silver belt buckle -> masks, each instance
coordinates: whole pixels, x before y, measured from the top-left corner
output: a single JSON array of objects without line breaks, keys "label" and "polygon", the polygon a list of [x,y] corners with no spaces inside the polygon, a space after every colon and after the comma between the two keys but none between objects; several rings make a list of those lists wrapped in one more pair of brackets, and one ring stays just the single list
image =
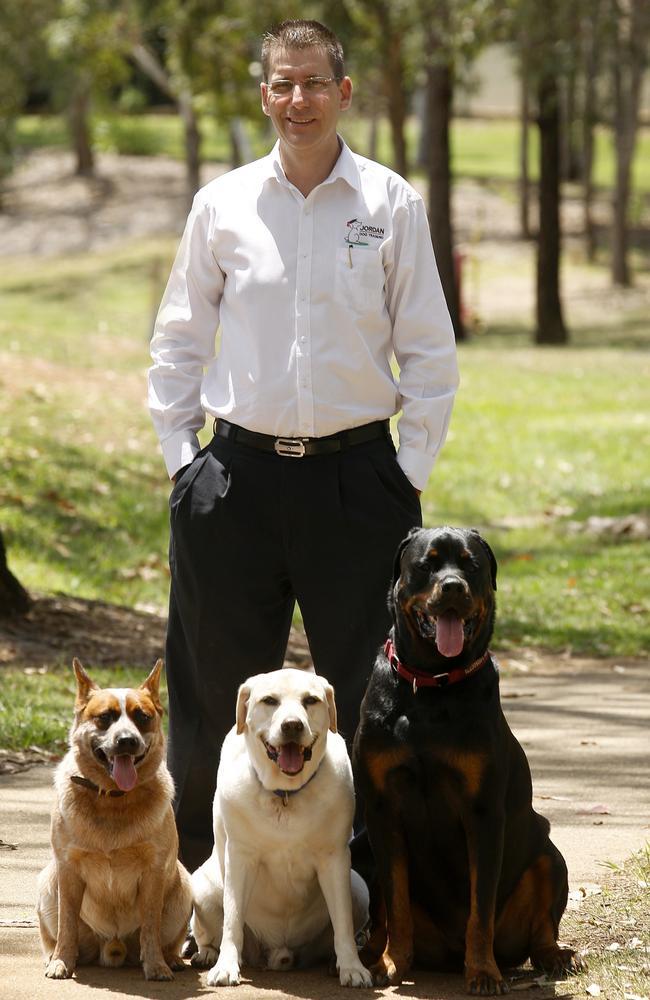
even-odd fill
[{"label": "silver belt buckle", "polygon": [[274,447],[277,454],[281,456],[299,458],[304,457],[305,453],[305,446],[303,441],[300,439],[285,438],[277,437],[274,443]]}]

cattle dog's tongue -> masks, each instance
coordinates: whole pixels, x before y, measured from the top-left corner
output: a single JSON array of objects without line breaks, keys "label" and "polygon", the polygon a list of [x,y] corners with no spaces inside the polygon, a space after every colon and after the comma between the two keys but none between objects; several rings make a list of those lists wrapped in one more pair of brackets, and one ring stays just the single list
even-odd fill
[{"label": "cattle dog's tongue", "polygon": [[304,765],[304,758],[302,748],[296,742],[290,742],[283,745],[279,748],[278,763],[281,770],[288,774],[296,774],[300,772]]},{"label": "cattle dog's tongue", "polygon": [[138,777],[131,755],[116,755],[113,759],[111,775],[120,790],[127,792],[134,788],[137,783]]},{"label": "cattle dog's tongue", "polygon": [[446,657],[453,657],[459,655],[463,649],[464,641],[463,621],[452,611],[438,617],[436,621],[436,644],[439,652]]}]

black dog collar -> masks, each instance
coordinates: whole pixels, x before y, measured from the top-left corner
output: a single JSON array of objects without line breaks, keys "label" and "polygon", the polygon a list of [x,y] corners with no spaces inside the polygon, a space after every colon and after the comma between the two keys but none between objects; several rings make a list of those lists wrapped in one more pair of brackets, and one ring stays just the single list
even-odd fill
[{"label": "black dog collar", "polygon": [[73,783],[83,786],[97,793],[98,797],[119,797],[125,795],[126,791],[115,789],[102,789],[89,779],[79,775],[72,775],[70,779]]},{"label": "black dog collar", "polygon": [[279,789],[273,790],[273,795],[283,798],[283,805],[287,807],[289,797],[296,795],[305,788],[316,776],[320,767],[320,763],[319,766],[307,781],[303,785],[296,789],[289,790]]},{"label": "black dog collar", "polygon": [[433,674],[408,667],[398,658],[392,638],[389,636],[384,645],[384,651],[391,666],[398,675],[412,684],[413,694],[417,693],[418,687],[443,687],[461,681],[484,666],[491,658],[490,650],[486,650],[484,654],[466,667],[454,669],[450,671],[437,674]]}]

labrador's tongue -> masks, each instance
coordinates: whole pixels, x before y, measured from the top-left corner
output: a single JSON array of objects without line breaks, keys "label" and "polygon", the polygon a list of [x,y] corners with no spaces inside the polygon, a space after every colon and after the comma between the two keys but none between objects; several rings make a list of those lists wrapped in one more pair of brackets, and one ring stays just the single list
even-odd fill
[{"label": "labrador's tongue", "polygon": [[436,621],[436,644],[439,652],[446,657],[453,657],[459,655],[463,648],[464,643],[463,620],[453,613],[447,613],[438,617]]},{"label": "labrador's tongue", "polygon": [[129,755],[116,755],[113,759],[111,775],[120,790],[127,792],[134,788],[137,783],[138,778],[136,769],[133,763],[133,758]]},{"label": "labrador's tongue", "polygon": [[301,747],[296,742],[289,742],[280,747],[278,758],[278,765],[283,772],[290,774],[295,774],[300,772],[304,765],[304,759]]}]

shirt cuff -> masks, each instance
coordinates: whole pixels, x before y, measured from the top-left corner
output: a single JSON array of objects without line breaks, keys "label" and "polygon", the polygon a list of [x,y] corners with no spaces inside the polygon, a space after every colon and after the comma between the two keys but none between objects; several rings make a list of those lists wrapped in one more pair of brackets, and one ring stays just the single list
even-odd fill
[{"label": "shirt cuff", "polygon": [[194,433],[186,431],[174,435],[161,442],[163,456],[170,479],[182,468],[190,464],[200,449],[200,445],[197,437]]},{"label": "shirt cuff", "polygon": [[402,470],[415,488],[421,491],[425,489],[432,469],[435,462],[435,458],[425,453],[419,451],[412,448],[399,446],[397,453],[397,460]]}]

